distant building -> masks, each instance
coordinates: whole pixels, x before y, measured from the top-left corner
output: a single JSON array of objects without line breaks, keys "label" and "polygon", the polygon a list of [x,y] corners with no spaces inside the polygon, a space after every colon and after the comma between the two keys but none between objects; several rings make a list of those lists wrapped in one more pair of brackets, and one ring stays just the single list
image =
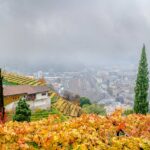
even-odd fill
[{"label": "distant building", "polygon": [[37,71],[39,72],[34,73],[34,77],[37,79],[44,77],[43,76],[43,72],[41,71]]},{"label": "distant building", "polygon": [[4,86],[4,103],[6,110],[14,110],[16,106],[18,100],[22,97],[26,98],[27,102],[30,106],[31,109],[41,108],[45,109],[50,107],[51,103],[48,93],[49,92],[49,88],[46,86],[38,86],[22,85],[17,85],[13,86]]},{"label": "distant building", "polygon": [[113,105],[111,104],[115,103],[115,99],[111,98],[109,99],[102,99],[102,100],[98,102],[98,104],[107,105]]}]

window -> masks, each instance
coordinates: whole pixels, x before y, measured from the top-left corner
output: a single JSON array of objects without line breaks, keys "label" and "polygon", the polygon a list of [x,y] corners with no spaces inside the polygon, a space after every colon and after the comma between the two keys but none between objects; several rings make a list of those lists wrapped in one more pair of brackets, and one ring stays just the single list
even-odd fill
[{"label": "window", "polygon": [[42,96],[46,96],[47,95],[45,91],[44,93],[43,91]]}]

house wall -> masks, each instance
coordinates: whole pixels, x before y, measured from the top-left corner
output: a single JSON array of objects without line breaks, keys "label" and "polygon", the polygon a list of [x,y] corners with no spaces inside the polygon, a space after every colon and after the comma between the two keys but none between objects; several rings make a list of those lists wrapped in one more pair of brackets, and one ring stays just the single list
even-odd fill
[{"label": "house wall", "polygon": [[[39,108],[42,109],[49,109],[51,106],[51,100],[48,96],[48,98],[39,100],[37,101],[28,101],[26,102],[30,105],[30,109],[34,111],[35,110]],[[14,101],[16,102],[13,102],[9,104],[6,106],[5,107],[6,111],[15,111],[15,109],[17,105],[18,101]]]},{"label": "house wall", "polygon": [[42,93],[37,93],[36,96],[36,100],[39,100],[48,98],[48,92],[44,92]]},{"label": "house wall", "polygon": [[[38,108],[43,109],[47,109],[51,107],[51,99],[48,95],[48,92],[45,92],[45,94],[43,93],[37,93],[35,96],[35,100],[27,100],[27,102],[30,106],[31,109],[34,110]],[[9,111],[12,110],[10,111],[15,111],[15,109],[17,105],[19,99],[24,96],[27,97],[25,96],[29,97],[28,96],[24,94],[25,95],[17,95],[6,97],[4,98],[5,108],[5,109]]]},{"label": "house wall", "polygon": [[4,98],[4,106],[5,106],[11,103],[19,100],[20,98],[25,96],[25,94],[20,94],[20,95],[6,96]]},{"label": "house wall", "polygon": [[49,109],[51,106],[51,99],[49,98],[45,98],[47,99],[43,99],[35,101],[29,101],[28,104],[29,104],[31,109],[34,110],[39,109],[37,108],[44,109]]}]

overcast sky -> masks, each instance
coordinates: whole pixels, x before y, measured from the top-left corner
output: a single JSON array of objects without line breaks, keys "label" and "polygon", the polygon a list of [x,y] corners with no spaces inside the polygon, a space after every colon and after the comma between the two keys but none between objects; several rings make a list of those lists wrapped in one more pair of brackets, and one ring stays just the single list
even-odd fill
[{"label": "overcast sky", "polygon": [[22,67],[28,68],[30,69],[34,67],[38,69],[38,67],[44,66],[48,68],[54,64],[58,65],[65,64],[75,65],[76,64],[93,65],[97,66],[102,65],[116,65],[120,64],[122,65],[135,64],[138,62],[140,53],[143,43],[145,43],[147,50],[149,61],[150,59],[150,0],[75,0],[0,0],[0,62],[1,66]]}]

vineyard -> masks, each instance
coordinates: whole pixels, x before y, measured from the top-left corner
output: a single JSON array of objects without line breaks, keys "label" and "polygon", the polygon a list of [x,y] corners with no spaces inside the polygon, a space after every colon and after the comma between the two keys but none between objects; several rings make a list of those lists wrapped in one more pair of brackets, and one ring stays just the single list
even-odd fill
[{"label": "vineyard", "polygon": [[82,114],[82,110],[81,107],[78,106],[60,97],[57,101],[57,102],[53,104],[53,108],[54,107],[64,114],[69,116],[76,117],[81,115]]},{"label": "vineyard", "polygon": [[108,116],[100,116],[91,114],[91,115],[84,114],[76,118],[72,118],[65,121],[61,120],[59,115],[51,115],[46,119],[29,123],[25,122],[21,123],[17,122],[9,122],[4,125],[2,123],[0,126],[0,146],[2,150],[17,150],[21,149],[26,150],[32,150],[36,149],[47,150],[98,150],[149,150],[150,148],[150,115],[138,115],[134,114],[127,116],[122,116],[121,110],[119,110]]},{"label": "vineyard", "polygon": [[35,86],[40,85],[44,85],[46,84],[38,80],[33,78],[27,77],[26,76],[14,73],[3,72],[4,81],[4,85],[30,85]]},{"label": "vineyard", "polygon": [[81,115],[82,113],[82,108],[79,106],[65,99],[56,93],[52,91],[50,91],[50,96],[52,104],[52,107],[55,108],[63,114],[69,116],[76,117]]}]

